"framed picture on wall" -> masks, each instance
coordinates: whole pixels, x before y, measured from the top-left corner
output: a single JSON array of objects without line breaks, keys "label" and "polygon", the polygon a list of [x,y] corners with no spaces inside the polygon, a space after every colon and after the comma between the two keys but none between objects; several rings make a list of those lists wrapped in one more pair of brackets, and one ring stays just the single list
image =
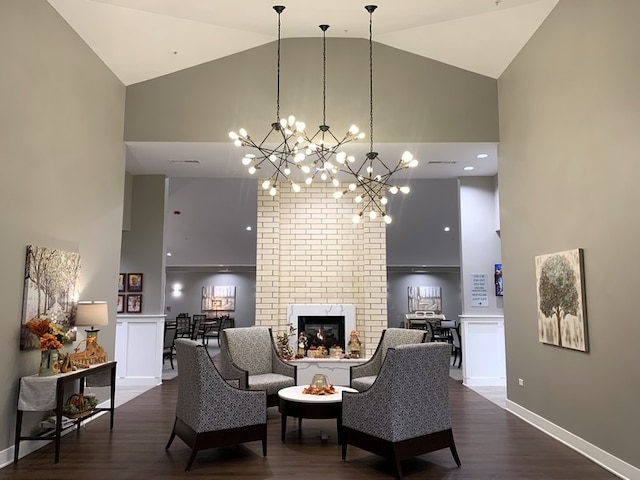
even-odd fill
[{"label": "framed picture on wall", "polygon": [[141,313],[142,309],[142,294],[128,294],[126,300],[126,313]]},{"label": "framed picture on wall", "polygon": [[588,352],[589,348],[588,339],[583,250],[579,248],[550,254],[535,256],[536,279],[538,308],[538,330],[540,342],[565,348]]},{"label": "framed picture on wall", "polygon": [[143,286],[143,273],[128,273],[127,276],[127,292],[142,292]]},{"label": "framed picture on wall", "polygon": [[235,311],[235,286],[204,286],[202,289],[202,296],[201,307],[202,311]]},{"label": "framed picture on wall", "polygon": [[437,286],[408,286],[408,310],[410,314],[416,311],[429,311],[438,314],[442,313],[442,302],[441,287]]},{"label": "framed picture on wall", "polygon": [[118,279],[118,292],[125,292],[126,285],[125,284],[125,278],[126,274],[122,273],[120,273]]},{"label": "framed picture on wall", "polygon": [[494,276],[495,284],[495,292],[496,296],[503,296],[503,285],[502,268],[502,264],[495,264],[495,272]]},{"label": "framed picture on wall", "polygon": [[123,294],[118,294],[117,309],[117,313],[124,313],[125,309],[125,295]]}]

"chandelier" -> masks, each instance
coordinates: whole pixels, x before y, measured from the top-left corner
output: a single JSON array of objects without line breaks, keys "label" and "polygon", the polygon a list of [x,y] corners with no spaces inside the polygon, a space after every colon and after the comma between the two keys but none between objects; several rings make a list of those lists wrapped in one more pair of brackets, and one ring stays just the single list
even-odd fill
[{"label": "chandelier", "polygon": [[377,7],[376,5],[368,5],[364,7],[369,13],[369,59],[370,73],[369,77],[370,97],[370,150],[365,156],[364,160],[358,165],[352,157],[335,157],[342,171],[353,177],[346,190],[341,190],[334,193],[334,198],[340,198],[349,193],[353,193],[355,202],[360,206],[360,212],[353,217],[354,223],[358,223],[367,210],[369,218],[373,220],[380,215],[388,225],[393,220],[386,213],[385,207],[388,202],[386,195],[387,191],[392,194],[400,192],[407,194],[410,190],[408,186],[398,186],[391,183],[391,177],[397,172],[404,169],[416,167],[418,162],[409,151],[405,151],[392,169],[387,166],[374,150],[373,126],[374,122],[373,109],[373,55],[372,32],[372,16]]},{"label": "chandelier", "polygon": [[323,181],[331,181],[335,187],[340,187],[340,182],[335,176],[339,170],[338,165],[332,161],[335,157],[337,162],[344,162],[347,154],[338,150],[345,144],[358,139],[363,139],[365,135],[355,124],[351,126],[340,141],[332,132],[326,122],[326,32],[330,25],[318,25],[323,33],[323,75],[322,79],[323,91],[322,103],[323,107],[322,122],[317,131],[312,137],[305,136],[305,153],[313,159],[310,165],[305,165],[300,168],[308,175],[304,181],[309,186],[318,176]]},{"label": "chandelier", "polygon": [[237,133],[232,131],[229,136],[237,147],[249,147],[253,149],[253,153],[245,153],[242,162],[248,168],[248,172],[253,175],[259,170],[268,168],[271,172],[270,176],[262,175],[265,179],[262,184],[263,189],[268,190],[271,196],[276,196],[280,184],[289,183],[294,192],[300,192],[300,185],[290,178],[292,169],[300,169],[306,156],[303,149],[305,123],[297,121],[293,115],[286,118],[280,118],[280,86],[281,14],[286,6],[278,5],[272,7],[278,15],[277,64],[276,120],[272,125],[269,131],[262,141],[256,143],[243,127]]}]

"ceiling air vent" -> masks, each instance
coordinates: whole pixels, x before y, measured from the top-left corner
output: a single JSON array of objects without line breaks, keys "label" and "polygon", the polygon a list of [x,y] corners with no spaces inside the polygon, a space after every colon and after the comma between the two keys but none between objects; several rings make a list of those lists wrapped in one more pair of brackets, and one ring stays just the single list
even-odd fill
[{"label": "ceiling air vent", "polygon": [[192,165],[190,164],[197,165],[201,163],[197,160],[169,160],[170,165]]},{"label": "ceiling air vent", "polygon": [[457,163],[454,161],[428,161],[427,164],[440,165],[454,165]]}]

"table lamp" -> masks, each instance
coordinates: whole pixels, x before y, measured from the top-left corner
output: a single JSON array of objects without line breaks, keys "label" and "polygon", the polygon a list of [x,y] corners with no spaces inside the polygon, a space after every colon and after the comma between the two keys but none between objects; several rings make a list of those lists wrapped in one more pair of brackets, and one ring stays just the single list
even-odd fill
[{"label": "table lamp", "polygon": [[108,325],[108,306],[106,301],[82,301],[77,304],[75,323],[76,326],[89,326],[92,328],[86,330],[86,348],[84,352],[78,352],[80,345],[76,348],[71,356],[72,362],[86,366],[98,363],[103,363],[107,361],[106,353],[102,347],[98,345],[97,338],[99,330],[94,328],[97,326],[104,326]]},{"label": "table lamp", "polygon": [[77,303],[77,308],[75,322],[75,326],[89,326],[92,328],[85,330],[87,337],[97,337],[99,330],[94,328],[97,326],[108,326],[108,306],[106,301],[82,301]]}]

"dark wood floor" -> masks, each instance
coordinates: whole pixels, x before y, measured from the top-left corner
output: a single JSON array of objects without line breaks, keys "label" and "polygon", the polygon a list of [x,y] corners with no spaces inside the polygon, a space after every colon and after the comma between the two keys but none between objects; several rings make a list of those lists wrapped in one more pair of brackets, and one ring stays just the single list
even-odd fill
[{"label": "dark wood floor", "polygon": [[[63,438],[60,464],[53,463],[53,445],[48,445],[0,471],[0,479],[96,480],[103,479],[167,479],[192,477],[215,478],[352,480],[364,478],[373,480],[393,478],[393,465],[386,460],[350,446],[346,461],[342,461],[336,439],[335,420],[305,420],[300,433],[294,420],[289,422],[286,444],[280,442],[280,419],[277,408],[269,408],[268,431],[268,457],[262,458],[260,442],[201,452],[189,473],[183,472],[189,453],[188,448],[177,438],[168,452],[164,449],[173,423],[178,380],[171,380],[117,408],[114,430],[109,432],[107,415],[97,418],[78,433],[73,432]],[[516,480],[524,479],[593,480],[615,479],[615,476],[455,381],[451,379],[450,388],[453,429],[463,467],[457,468],[448,449],[420,456],[403,463],[406,479],[459,479],[472,480],[493,479]],[[324,432],[330,435],[329,441],[323,443],[319,437]]]}]

